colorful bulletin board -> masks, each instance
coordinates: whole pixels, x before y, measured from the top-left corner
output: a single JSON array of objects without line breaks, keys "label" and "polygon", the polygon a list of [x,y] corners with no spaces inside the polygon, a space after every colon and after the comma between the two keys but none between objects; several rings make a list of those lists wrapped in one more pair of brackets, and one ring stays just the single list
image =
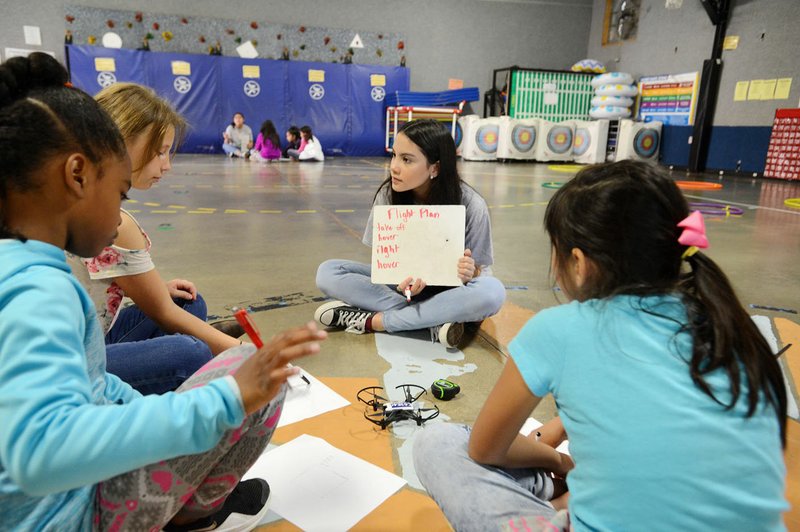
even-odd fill
[{"label": "colorful bulletin board", "polygon": [[699,72],[669,75],[663,75],[641,78],[639,84],[640,96],[638,106],[638,117],[643,122],[660,121],[666,125],[693,125],[699,86]]},{"label": "colorful bulletin board", "polygon": [[777,109],[772,128],[765,166],[764,176],[790,180],[800,180],[800,109]]}]

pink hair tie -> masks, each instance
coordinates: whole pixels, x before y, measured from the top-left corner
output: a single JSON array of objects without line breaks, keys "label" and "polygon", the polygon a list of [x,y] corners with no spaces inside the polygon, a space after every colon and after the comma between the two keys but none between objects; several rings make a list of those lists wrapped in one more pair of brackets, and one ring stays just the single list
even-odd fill
[{"label": "pink hair tie", "polygon": [[678,239],[679,243],[687,247],[681,257],[683,260],[695,254],[700,249],[708,248],[709,244],[706,234],[704,221],[700,211],[693,211],[689,216],[677,224],[677,226],[684,229]]}]

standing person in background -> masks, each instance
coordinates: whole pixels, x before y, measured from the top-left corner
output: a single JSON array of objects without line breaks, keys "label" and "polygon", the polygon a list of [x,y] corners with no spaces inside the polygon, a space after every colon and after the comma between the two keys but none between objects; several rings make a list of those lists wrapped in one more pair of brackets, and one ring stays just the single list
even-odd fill
[{"label": "standing person in background", "polygon": [[251,159],[259,161],[271,161],[279,159],[281,155],[280,141],[274,125],[270,119],[263,122],[254,147],[251,153]]},{"label": "standing person in background", "polygon": [[324,154],[320,141],[314,136],[310,126],[305,125],[300,128],[301,138],[301,144],[297,150],[288,150],[287,153],[294,159],[301,161],[316,161],[320,162],[324,161]]},{"label": "standing person in background", "polygon": [[249,156],[249,151],[253,146],[253,136],[251,128],[244,123],[244,115],[237,111],[233,116],[233,120],[223,133],[223,137],[224,141],[222,147],[224,152],[230,157],[241,157],[245,158]]}]

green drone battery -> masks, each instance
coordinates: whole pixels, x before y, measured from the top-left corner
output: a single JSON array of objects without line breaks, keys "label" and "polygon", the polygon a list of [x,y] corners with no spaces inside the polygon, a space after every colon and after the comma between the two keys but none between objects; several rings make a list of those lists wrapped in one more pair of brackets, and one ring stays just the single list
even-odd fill
[{"label": "green drone battery", "polygon": [[431,386],[431,391],[435,398],[447,401],[451,399],[460,392],[460,386],[448,380],[442,379],[437,379]]}]

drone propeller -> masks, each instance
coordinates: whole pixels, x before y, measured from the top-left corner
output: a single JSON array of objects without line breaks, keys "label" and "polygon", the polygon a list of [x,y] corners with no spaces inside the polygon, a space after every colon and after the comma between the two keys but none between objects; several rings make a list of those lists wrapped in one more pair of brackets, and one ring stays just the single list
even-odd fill
[{"label": "drone propeller", "polygon": [[[419,420],[422,422],[428,421],[438,416],[440,412],[438,408],[434,404],[432,408],[418,408],[419,416]],[[424,413],[430,412],[430,414],[425,417]]]},{"label": "drone propeller", "polygon": [[395,387],[398,389],[402,389],[404,393],[406,402],[414,402],[422,395],[428,393],[424,387],[412,384],[403,384]]},{"label": "drone propeller", "polygon": [[373,408],[373,411],[378,411],[382,404],[381,402],[389,401],[377,393],[379,392],[383,393],[383,388],[379,386],[372,386],[361,389],[357,394],[357,399],[361,402]]},{"label": "drone propeller", "polygon": [[371,412],[365,411],[363,415],[365,419],[378,426],[382,429],[385,429],[391,421],[385,417],[383,412]]}]

